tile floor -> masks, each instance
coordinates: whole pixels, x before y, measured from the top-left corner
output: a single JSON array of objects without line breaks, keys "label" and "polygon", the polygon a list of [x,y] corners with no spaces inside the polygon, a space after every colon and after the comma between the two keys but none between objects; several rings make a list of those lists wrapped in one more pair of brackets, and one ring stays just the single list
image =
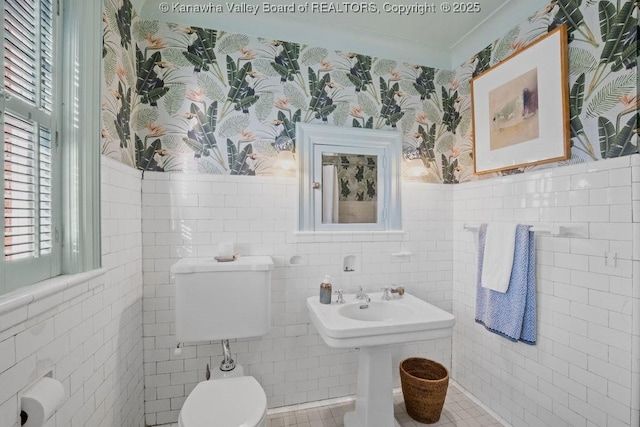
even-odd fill
[{"label": "tile floor", "polygon": [[[394,409],[395,417],[402,427],[436,426],[441,427],[495,427],[503,425],[469,399],[458,389],[454,386],[450,385],[440,419],[437,423],[425,424],[415,421],[407,414],[403,399],[402,392],[394,395]],[[354,409],[354,401],[327,406],[269,415],[267,427],[342,427],[344,413]]]},{"label": "tile floor", "polygon": [[[455,386],[450,384],[444,406],[439,422],[431,424],[425,424],[415,421],[407,414],[403,399],[402,393],[394,394],[394,407],[395,417],[402,427],[436,426],[441,427],[497,427],[503,425],[471,400]],[[342,427],[344,413],[354,409],[354,401],[342,403],[303,410],[298,410],[268,415],[267,427]],[[171,424],[170,427],[177,427],[177,424]]]}]

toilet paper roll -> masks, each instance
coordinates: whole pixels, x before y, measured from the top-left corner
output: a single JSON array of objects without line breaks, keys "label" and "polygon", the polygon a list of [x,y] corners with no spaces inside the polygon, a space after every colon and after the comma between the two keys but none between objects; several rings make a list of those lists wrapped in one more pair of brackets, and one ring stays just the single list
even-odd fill
[{"label": "toilet paper roll", "polygon": [[28,417],[26,422],[22,427],[41,427],[52,416],[62,403],[65,397],[64,388],[61,382],[49,377],[44,377],[37,382],[34,386],[22,395],[21,402],[21,410],[25,412]]}]

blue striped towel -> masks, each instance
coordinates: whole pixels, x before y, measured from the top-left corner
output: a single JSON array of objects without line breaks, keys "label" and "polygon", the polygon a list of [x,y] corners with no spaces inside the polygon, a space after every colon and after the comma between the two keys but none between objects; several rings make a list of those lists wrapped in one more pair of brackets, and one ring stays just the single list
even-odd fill
[{"label": "blue striped towel", "polygon": [[487,224],[482,224],[478,232],[478,265],[477,269],[476,322],[485,326],[488,330],[513,341],[520,341],[533,345],[536,341],[536,301],[535,278],[535,248],[533,232],[529,232],[529,225],[518,225],[516,231],[513,267],[507,292],[501,293],[482,287],[481,283]]}]

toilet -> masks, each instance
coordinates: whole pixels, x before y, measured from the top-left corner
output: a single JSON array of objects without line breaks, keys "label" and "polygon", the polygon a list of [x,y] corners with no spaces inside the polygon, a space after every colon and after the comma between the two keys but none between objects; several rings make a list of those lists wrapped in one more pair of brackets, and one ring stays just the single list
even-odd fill
[{"label": "toilet", "polygon": [[178,422],[178,427],[265,427],[267,403],[264,391],[256,379],[250,376],[242,376],[222,379],[216,379],[199,382],[187,398],[180,412]]},{"label": "toilet", "polygon": [[212,258],[184,258],[171,267],[171,273],[175,275],[176,292],[175,303],[176,337],[178,343],[222,340],[223,358],[220,368],[212,366],[211,379],[198,383],[186,399],[180,412],[178,422],[179,427],[265,427],[267,404],[265,392],[255,378],[243,375],[243,368],[230,358],[229,340],[262,336],[269,332],[271,325],[271,273],[274,264],[269,256],[245,256],[230,262],[218,262]]}]

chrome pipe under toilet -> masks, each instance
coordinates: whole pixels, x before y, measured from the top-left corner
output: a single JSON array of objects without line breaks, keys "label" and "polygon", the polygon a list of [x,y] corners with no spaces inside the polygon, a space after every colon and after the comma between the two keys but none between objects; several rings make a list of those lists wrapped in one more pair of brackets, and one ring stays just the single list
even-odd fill
[{"label": "chrome pipe under toilet", "polygon": [[236,366],[235,361],[231,357],[230,349],[229,340],[222,340],[223,355],[223,359],[220,365],[220,370],[227,372],[233,370]]}]

